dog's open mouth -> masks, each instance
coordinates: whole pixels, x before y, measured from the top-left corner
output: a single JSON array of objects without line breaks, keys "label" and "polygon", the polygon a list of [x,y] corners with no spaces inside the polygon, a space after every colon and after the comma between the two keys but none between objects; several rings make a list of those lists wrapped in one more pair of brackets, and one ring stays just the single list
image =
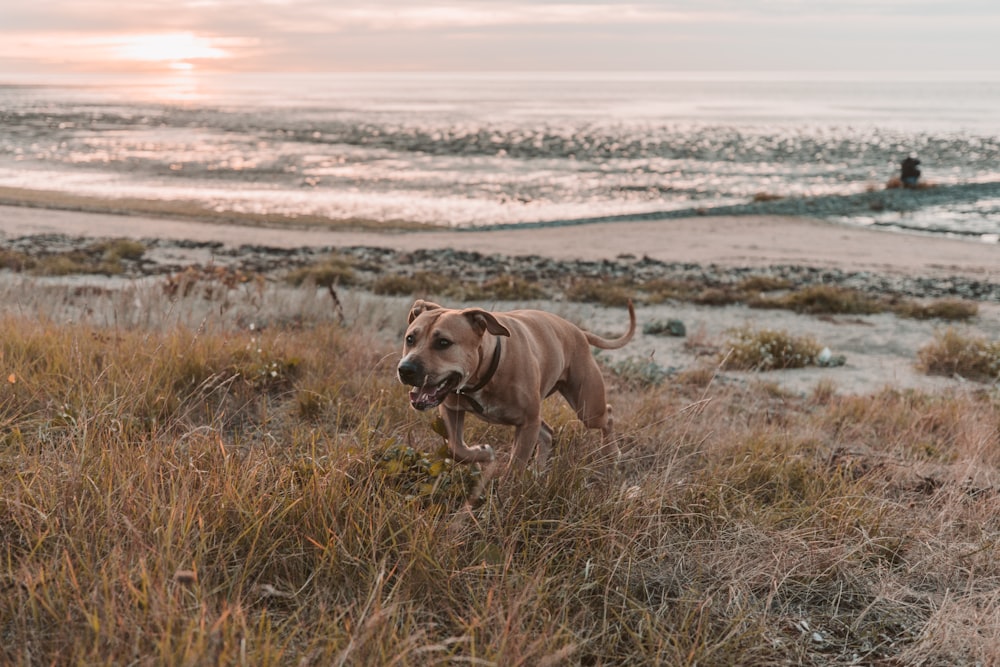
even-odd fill
[{"label": "dog's open mouth", "polygon": [[411,405],[418,410],[424,410],[435,407],[442,403],[448,394],[455,390],[461,380],[461,375],[457,372],[449,375],[442,381],[434,385],[429,385],[429,380],[422,386],[413,388],[409,394]]}]

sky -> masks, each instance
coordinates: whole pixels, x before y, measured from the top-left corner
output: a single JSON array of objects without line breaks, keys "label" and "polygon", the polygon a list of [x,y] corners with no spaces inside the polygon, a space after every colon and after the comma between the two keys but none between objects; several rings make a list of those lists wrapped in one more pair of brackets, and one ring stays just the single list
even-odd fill
[{"label": "sky", "polygon": [[936,71],[1000,71],[1000,2],[993,0],[639,0],[625,2],[525,0],[381,0],[0,0],[0,75],[193,71],[218,72],[399,71]]}]

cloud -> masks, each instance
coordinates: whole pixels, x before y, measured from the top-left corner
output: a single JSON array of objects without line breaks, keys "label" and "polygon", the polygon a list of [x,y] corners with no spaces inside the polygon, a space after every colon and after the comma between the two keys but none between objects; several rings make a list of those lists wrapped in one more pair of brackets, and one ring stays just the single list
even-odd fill
[{"label": "cloud", "polygon": [[948,3],[919,0],[636,0],[620,2],[605,0],[438,0],[429,3],[412,0],[174,0],[47,0],[5,8],[0,34],[0,67],[13,71],[30,68],[31,63],[61,63],[68,68],[98,68],[113,40],[146,35],[188,34],[206,49],[222,49],[227,57],[213,59],[214,65],[243,69],[369,69],[512,68],[689,69],[862,68],[871,66],[1000,68],[1000,51],[993,46],[1000,27],[1000,6],[992,0],[954,0]]},{"label": "cloud", "polygon": [[422,30],[429,29],[508,26],[585,25],[601,26],[645,22],[677,22],[712,19],[710,15],[676,11],[666,11],[652,6],[637,4],[543,3],[506,3],[497,6],[465,3],[410,5],[409,6],[366,4],[362,7],[330,10],[329,17],[336,22],[346,24],[362,24],[375,30],[396,29]]}]

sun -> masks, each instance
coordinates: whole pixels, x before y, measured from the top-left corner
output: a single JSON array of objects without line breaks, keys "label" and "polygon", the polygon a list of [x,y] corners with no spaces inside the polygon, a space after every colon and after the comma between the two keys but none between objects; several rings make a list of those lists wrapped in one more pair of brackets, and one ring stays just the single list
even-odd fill
[{"label": "sun", "polygon": [[232,55],[226,50],[216,45],[211,38],[201,37],[189,32],[178,33],[142,34],[117,37],[111,49],[111,55],[115,60],[134,63],[163,64],[178,70],[190,70],[195,67],[191,61],[228,58]]}]

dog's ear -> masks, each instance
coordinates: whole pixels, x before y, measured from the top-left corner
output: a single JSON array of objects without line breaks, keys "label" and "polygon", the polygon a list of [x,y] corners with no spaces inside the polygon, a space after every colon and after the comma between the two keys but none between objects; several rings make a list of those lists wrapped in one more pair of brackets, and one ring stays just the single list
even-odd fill
[{"label": "dog's ear", "polygon": [[419,299],[412,304],[408,317],[408,324],[412,323],[420,314],[426,311],[443,308],[439,304]]},{"label": "dog's ear", "polygon": [[501,324],[492,313],[478,308],[466,309],[462,311],[463,315],[468,318],[473,327],[481,337],[487,330],[493,335],[510,336],[509,330]]}]

